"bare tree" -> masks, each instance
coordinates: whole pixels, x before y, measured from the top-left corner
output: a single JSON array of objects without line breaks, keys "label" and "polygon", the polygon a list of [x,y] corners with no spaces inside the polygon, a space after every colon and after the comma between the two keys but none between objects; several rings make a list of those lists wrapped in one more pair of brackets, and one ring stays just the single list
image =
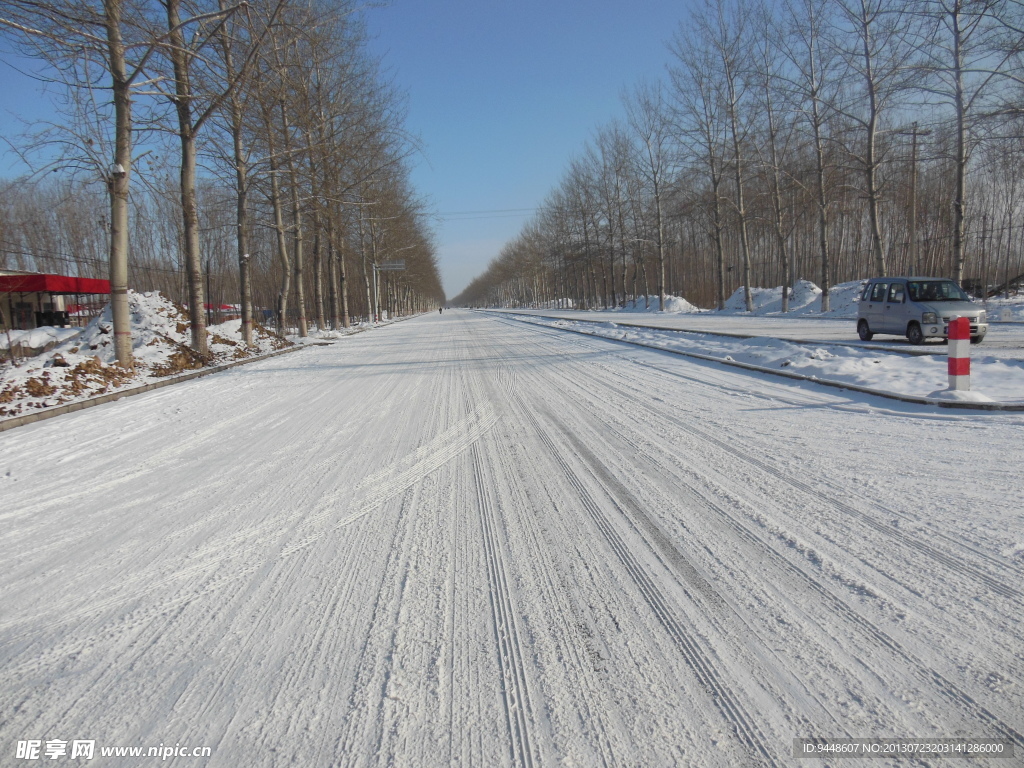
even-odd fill
[{"label": "bare tree", "polygon": [[831,37],[832,43],[848,70],[856,78],[856,84],[837,107],[837,111],[859,128],[846,148],[855,166],[863,175],[865,200],[869,219],[871,252],[875,271],[879,276],[887,274],[887,252],[882,238],[879,209],[882,192],[879,172],[885,157],[879,138],[887,127],[886,122],[898,96],[908,91],[913,81],[912,59],[913,19],[903,0],[833,0],[837,11]]},{"label": "bare tree", "polygon": [[767,179],[771,203],[772,226],[782,270],[782,312],[789,312],[789,296],[792,280],[791,259],[787,242],[789,233],[784,222],[783,185],[783,167],[794,128],[794,114],[784,112],[783,58],[778,42],[782,37],[768,6],[764,3],[757,8],[756,34],[753,39],[753,48],[756,53],[751,70],[751,78],[756,84],[756,103],[761,116],[762,140],[754,143]]},{"label": "bare tree", "polygon": [[660,80],[653,83],[642,83],[631,97],[625,100],[629,123],[641,145],[643,160],[641,171],[648,183],[654,204],[656,245],[658,257],[658,277],[659,311],[665,311],[665,262],[666,258],[664,200],[666,178],[671,171],[672,162],[669,125],[664,91]]},{"label": "bare tree", "polygon": [[[821,312],[829,312],[832,271],[829,235],[830,187],[828,176],[830,170],[827,127],[833,114],[832,105],[839,103],[837,93],[844,78],[839,69],[840,62],[832,47],[824,40],[829,0],[787,0],[785,8],[786,33],[779,36],[788,65],[787,89],[792,110],[808,131],[814,158],[812,189],[816,212],[818,250],[820,262],[819,282],[822,290]],[[790,174],[794,181],[800,183],[799,174]]]},{"label": "bare tree", "polygon": [[747,312],[753,311],[751,287],[751,260],[746,207],[744,150],[748,128],[747,123],[748,97],[742,61],[748,46],[749,27],[747,15],[750,10],[741,0],[707,0],[707,6],[696,17],[699,32],[714,53],[709,63],[717,67],[722,87],[719,97],[724,99],[724,115],[728,128],[732,152],[731,161],[734,185],[733,203],[738,220],[741,251],[744,304]]},{"label": "bare tree", "polygon": [[180,182],[184,237],[183,241],[185,265],[188,286],[192,347],[202,359],[209,357],[207,336],[196,190],[197,165],[197,137],[203,126],[231,95],[248,72],[281,7],[280,2],[266,18],[264,29],[251,38],[246,58],[228,77],[222,65],[205,54],[207,47],[213,49],[228,18],[243,6],[225,6],[223,1],[210,8],[195,7],[188,18],[182,19],[183,0],[161,0],[166,12],[167,43],[164,50],[172,68],[174,89],[165,93],[172,104],[176,115],[176,133],[180,143]]},{"label": "bare tree", "polygon": [[715,252],[717,307],[723,310],[725,303],[725,263],[723,249],[724,222],[721,207],[724,170],[724,148],[726,137],[726,118],[723,105],[726,87],[722,82],[715,54],[701,37],[695,36],[688,27],[681,26],[670,45],[678,63],[669,70],[674,91],[676,119],[680,148],[690,156],[691,160],[703,166],[709,186],[708,201],[712,236]]},{"label": "bare tree", "polygon": [[[149,30],[143,15],[144,6],[123,0],[52,0],[44,3],[33,0],[7,0],[0,18],[0,27],[24,46],[28,54],[48,63],[58,82],[71,91],[109,89],[112,108],[112,145],[109,159],[92,156],[94,170],[106,184],[110,201],[109,275],[111,284],[111,308],[117,363],[125,368],[133,365],[130,319],[127,294],[129,239],[129,193],[132,168],[132,90],[139,80],[160,38]],[[102,85],[93,72],[101,72],[108,84]]]},{"label": "bare tree", "polygon": [[999,88],[1012,78],[1008,65],[1021,47],[1003,48],[1005,27],[1000,22],[1009,9],[1006,0],[918,0],[913,11],[925,20],[916,48],[923,59],[922,66],[927,78],[922,88],[952,108],[955,122],[955,136],[953,160],[955,171],[952,206],[953,278],[961,282],[967,257],[964,246],[967,202],[967,168],[973,148],[980,138],[979,122],[996,109],[995,101]]}]

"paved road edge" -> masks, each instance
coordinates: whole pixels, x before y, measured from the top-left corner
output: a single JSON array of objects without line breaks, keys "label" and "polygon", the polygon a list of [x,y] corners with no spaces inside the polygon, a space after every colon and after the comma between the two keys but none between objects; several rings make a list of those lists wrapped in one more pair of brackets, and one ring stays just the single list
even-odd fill
[{"label": "paved road edge", "polygon": [[147,384],[30,413],[0,420],[0,433],[19,427],[78,411],[198,378],[240,366],[261,361],[322,344],[303,344],[259,356],[178,375]]}]

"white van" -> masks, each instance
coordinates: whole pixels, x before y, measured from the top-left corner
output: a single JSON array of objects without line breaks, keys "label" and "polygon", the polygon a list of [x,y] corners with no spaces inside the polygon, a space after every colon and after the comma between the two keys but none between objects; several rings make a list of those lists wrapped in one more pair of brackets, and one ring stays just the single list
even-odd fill
[{"label": "white van", "polygon": [[926,338],[947,337],[949,320],[958,317],[970,318],[971,343],[981,343],[988,329],[987,316],[954,281],[942,278],[892,277],[871,279],[866,284],[859,299],[857,328],[859,337],[865,341],[871,340],[876,333],[903,335],[913,344],[922,344]]}]

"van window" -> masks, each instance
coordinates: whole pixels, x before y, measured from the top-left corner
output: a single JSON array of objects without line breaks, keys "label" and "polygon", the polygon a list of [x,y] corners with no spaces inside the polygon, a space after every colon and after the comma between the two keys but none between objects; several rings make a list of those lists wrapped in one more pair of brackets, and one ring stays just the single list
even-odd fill
[{"label": "van window", "polygon": [[911,281],[908,285],[911,300],[924,302],[945,301],[970,301],[969,297],[965,293],[955,282],[948,280],[936,280],[934,281]]},{"label": "van window", "polygon": [[871,302],[879,302],[884,301],[889,284],[887,283],[875,283],[872,289],[871,298]]},{"label": "van window", "polygon": [[904,299],[904,292],[905,288],[903,283],[893,283],[890,288],[888,301],[891,303],[903,303]]}]

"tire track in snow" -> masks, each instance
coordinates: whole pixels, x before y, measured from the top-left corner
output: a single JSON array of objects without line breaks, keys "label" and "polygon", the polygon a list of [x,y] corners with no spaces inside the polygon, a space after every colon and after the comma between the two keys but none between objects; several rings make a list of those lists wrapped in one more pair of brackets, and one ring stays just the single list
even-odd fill
[{"label": "tire track in snow", "polygon": [[485,403],[480,409],[452,426],[407,457],[360,482],[356,490],[364,492],[364,497],[359,511],[347,521],[357,519],[356,515],[363,515],[393,496],[404,491],[467,449],[488,432],[498,419],[497,413]]},{"label": "tire track in snow", "polygon": [[[568,726],[561,733],[567,740],[561,746],[570,753],[586,755],[585,765],[609,766],[618,764],[607,724],[613,705],[607,690],[594,680],[597,670],[592,658],[585,659],[579,645],[580,627],[589,625],[563,590],[572,589],[555,577],[550,555],[540,537],[522,486],[535,478],[527,466],[546,471],[533,463],[533,452],[518,458],[509,442],[515,443],[517,428],[528,427],[519,414],[509,408],[503,388],[515,389],[517,374],[497,348],[488,347],[488,359],[499,358],[496,368],[483,371],[463,371],[464,388],[473,395],[472,401],[502,404],[501,422],[509,427],[494,440],[475,447],[473,453],[480,466],[474,465],[474,493],[491,498],[488,504],[477,503],[489,583],[498,586],[487,590],[492,601],[502,594],[511,595],[499,585],[509,583],[502,543],[518,562],[529,561],[529,574],[519,573],[529,597],[519,614],[512,613],[515,603],[498,600],[497,607],[507,606],[506,616],[521,617],[528,628],[536,621],[541,637],[533,638],[528,650],[519,641],[511,647],[521,648],[520,659],[559,658],[558,670],[567,679],[556,684],[543,674],[531,685],[526,672],[539,673],[537,668],[509,663],[507,670],[521,670],[519,682],[532,698],[540,697],[540,713],[532,706],[526,724],[516,723],[516,708],[505,707],[514,716],[508,725],[510,736],[520,727],[534,749],[533,760],[542,765],[553,758],[554,734],[547,727],[558,714],[577,719],[577,727]],[[509,656],[509,637],[495,630],[499,660]],[[573,690],[572,706],[564,706],[561,699],[566,690]],[[555,701],[546,698],[547,684],[554,686]],[[483,485],[480,471],[484,466],[492,471]],[[514,743],[509,746],[512,755],[525,753]],[[500,496],[501,515],[493,496]],[[522,541],[513,541],[515,533],[523,535]],[[502,671],[505,682],[510,674]]]},{"label": "tire track in snow", "polygon": [[[599,701],[605,706],[610,706],[605,689],[598,686],[588,671],[588,662],[584,659],[578,646],[579,626],[589,626],[585,619],[579,615],[579,609],[562,595],[556,582],[550,558],[540,540],[535,521],[525,514],[519,514],[516,521],[532,543],[531,570],[544,576],[540,579],[547,588],[546,594],[558,607],[549,610],[561,627],[563,652],[573,661],[572,665],[563,665],[567,674],[573,676],[572,685],[573,689],[582,688],[582,695],[576,697],[576,704],[580,708],[579,715],[591,730],[589,734],[596,743],[596,756],[602,766],[617,765],[616,752],[609,736],[608,717],[595,702]],[[497,386],[490,376],[483,381],[487,387],[487,396],[497,402],[508,402],[519,405],[516,422],[528,428],[530,422],[522,408],[517,390],[518,373],[502,350],[494,349],[494,354],[502,360],[497,369]],[[491,461],[503,470],[506,486],[512,494],[517,493],[514,477],[522,478],[522,468],[518,473],[510,470],[515,464],[507,452],[502,461]],[[579,624],[572,627],[569,616],[575,616]],[[515,508],[523,510],[529,503],[525,500]]]},{"label": "tire track in snow", "polygon": [[[1024,747],[1024,735],[989,710],[939,672],[926,665],[910,651],[876,625],[863,617],[802,569],[780,554],[774,548],[718,504],[698,494],[706,508],[720,517],[743,538],[753,544],[815,592],[835,614],[842,617],[869,637],[899,657],[916,676],[938,692],[963,712],[994,729],[1002,737]],[[669,420],[699,439],[706,437],[703,432],[683,422],[672,414],[661,413],[637,398],[637,392],[631,393],[604,380],[601,386],[607,386],[626,400],[642,406],[658,418]],[[712,443],[722,447],[716,438],[711,438]],[[613,373],[621,379],[626,375]]]},{"label": "tire track in snow", "polygon": [[[581,456],[622,513],[636,523],[653,550],[657,552],[670,571],[674,571],[702,600],[715,618],[717,625],[731,613],[737,627],[717,627],[726,635],[733,635],[737,630],[752,634],[757,638],[763,652],[773,657],[784,670],[784,663],[773,650],[734,609],[682,553],[658,524],[645,510],[643,505],[624,484],[614,477],[606,466],[580,439],[575,432],[567,429],[548,409],[544,415],[558,427],[577,453]],[[805,695],[813,699],[823,713],[831,718],[833,726],[843,729],[838,719],[803,683],[799,678],[793,678],[789,683],[802,686]],[[639,455],[643,455],[645,447],[620,434],[621,438],[629,444]],[[810,720],[796,713],[796,717],[802,718],[805,732],[813,732],[813,725]]]},{"label": "tire track in snow", "polygon": [[522,412],[532,421],[538,436],[561,469],[583,505],[638,588],[645,601],[680,652],[687,664],[746,750],[750,758],[760,764],[779,767],[784,766],[767,750],[767,740],[737,696],[727,684],[711,658],[689,635],[659,587],[623,540],[545,430],[517,393],[509,393],[517,402]]},{"label": "tire track in snow", "polygon": [[[22,611],[0,622],[0,631],[27,626],[57,628],[81,622],[110,609],[126,605],[173,586],[196,584],[233,560],[261,556],[292,524],[313,525],[321,520],[302,496],[295,498],[295,479],[284,486],[263,484],[254,494],[242,498],[232,495],[230,504],[220,505],[203,502],[207,508],[202,516],[188,525],[167,532],[160,540],[159,550],[163,551],[170,543],[209,530],[219,521],[230,521],[230,525],[216,530],[216,535],[204,537],[195,549],[181,553],[185,566],[168,571],[164,560],[158,556],[128,574],[118,574],[116,580],[97,592],[93,583],[107,580],[107,573],[100,573],[98,579],[83,571],[78,581],[90,584],[90,590],[77,590],[57,612],[51,604],[43,603],[30,613]],[[288,430],[282,437],[286,447],[273,456],[277,476],[328,478],[338,463],[333,444],[322,437],[305,447],[305,443],[323,433],[306,428],[322,425],[319,402],[336,394],[332,389],[302,398],[303,410],[312,415],[297,422],[293,410]],[[187,446],[191,455],[203,445],[202,441],[219,434],[218,445],[223,442],[222,429],[254,414],[250,409],[239,407],[239,414],[216,419],[211,427],[175,443],[178,447]],[[196,482],[172,499],[175,508],[188,507],[193,500],[208,497],[209,485]],[[248,451],[255,457],[265,450],[264,442],[245,432],[237,438],[242,450]],[[292,510],[289,515],[278,511],[253,524],[244,525],[247,510],[279,509],[283,506]],[[71,537],[56,540],[47,536],[48,547],[73,552],[81,547]],[[110,557],[125,551],[130,556],[137,556],[138,542],[130,541],[120,549],[99,562],[98,569],[108,569]],[[282,397],[270,397],[264,404],[260,414],[282,406]],[[304,434],[304,450],[294,451],[291,437]],[[140,500],[131,498],[123,502],[133,511]],[[32,557],[39,557],[46,549],[32,546]],[[9,640],[19,640],[27,634],[23,631],[10,635]],[[152,459],[143,459],[142,466],[153,468],[157,466]],[[259,464],[256,460],[249,462],[239,458],[241,464]],[[168,456],[165,449],[157,452],[158,457]],[[384,388],[389,393],[395,385],[387,384]],[[135,406],[145,406],[143,397]],[[340,503],[348,501],[343,497],[334,500]],[[207,388],[216,382],[208,379]],[[138,478],[141,470],[130,475]],[[256,422],[261,430],[265,423]],[[161,399],[172,397],[168,392]]]},{"label": "tire track in snow", "polygon": [[[398,518],[391,527],[391,539],[386,558],[377,578],[365,634],[354,665],[355,677],[350,686],[344,709],[345,715],[343,732],[335,737],[335,753],[347,765],[355,765],[368,755],[356,746],[361,737],[365,737],[367,728],[378,730],[377,736],[367,739],[367,746],[375,744],[380,747],[381,735],[379,731],[382,726],[379,709],[387,699],[387,686],[397,633],[399,628],[395,618],[399,613],[407,582],[406,577],[398,578],[398,574],[404,574],[408,566],[406,547],[410,529],[409,520],[413,490],[409,490],[410,499],[401,505]],[[324,734],[317,748],[317,762],[322,753],[331,734]],[[338,712],[342,696],[340,689],[330,710]],[[386,669],[376,663],[383,652]],[[376,717],[370,717],[370,710],[377,706]],[[376,642],[381,634],[386,638],[383,643]]]},{"label": "tire track in snow", "polygon": [[[51,629],[78,623],[116,607],[141,600],[147,596],[180,586],[181,593],[125,615],[105,625],[96,635],[106,636],[119,625],[124,632],[151,618],[220,590],[226,585],[249,577],[262,567],[266,558],[284,559],[308,548],[324,537],[361,519],[408,489],[467,449],[497,422],[497,413],[486,407],[456,423],[414,452],[366,479],[357,486],[357,496],[362,496],[354,511],[330,523],[325,523],[345,502],[344,495],[329,494],[310,508],[297,504],[293,513],[285,516],[270,516],[257,526],[209,541],[188,558],[196,562],[157,579],[146,570],[117,583],[116,594],[104,599],[92,598],[77,609],[63,611],[59,618],[47,623],[46,628]],[[62,657],[88,641],[88,637],[76,636],[48,649],[43,655],[14,667],[12,671],[33,668],[47,657]],[[35,616],[21,616],[0,624],[0,631],[19,626],[26,628],[7,637],[9,643],[39,634]],[[275,554],[268,555],[268,536],[281,533],[285,525],[301,520],[289,543]],[[209,576],[214,577],[197,590],[194,585]],[[226,569],[232,563],[249,563],[241,568]],[[334,459],[323,459],[328,465]]]},{"label": "tire track in snow", "polygon": [[[1024,592],[994,577],[989,573],[871,516],[860,509],[841,500],[844,490],[834,486],[831,493],[822,492],[793,476],[724,441],[668,412],[658,410],[643,401],[639,391],[630,394],[619,388],[618,392],[646,410],[657,419],[668,421],[690,434],[711,444],[819,501],[836,508],[859,520],[869,527],[909,548],[915,549],[943,565],[953,573],[969,577],[981,582],[994,592],[1024,605]],[[966,550],[979,559],[1000,569],[1015,570],[1024,577],[1024,568],[1011,561],[999,560],[989,553],[967,543],[962,538],[954,539],[939,531],[930,531],[928,535],[947,542],[953,551]],[[918,520],[889,508],[874,503],[873,508],[889,517],[898,518],[913,523]],[[672,372],[645,364],[649,368],[674,376]]]},{"label": "tire track in snow", "polygon": [[[915,537],[911,536],[841,500],[838,489],[832,495],[821,492],[800,480],[777,469],[747,452],[739,449],[669,414],[661,416],[678,427],[697,437],[715,445],[728,453],[774,477],[809,496],[825,503],[859,520],[867,526],[909,548],[917,550],[933,560],[942,564],[952,573],[979,581],[992,591],[1016,602],[1024,608],[1024,591],[1013,587],[966,562],[942,551]],[[1004,567],[1012,564],[1000,562],[978,549],[956,542],[961,548],[968,549],[975,555],[989,562]],[[888,515],[903,517],[889,509],[878,506],[878,510]],[[940,532],[930,532],[933,536],[949,541],[948,537]]]},{"label": "tire track in snow", "polygon": [[484,469],[479,448],[473,448],[472,453],[475,485],[490,587],[489,592],[493,623],[503,681],[502,691],[504,706],[510,737],[511,764],[531,768],[536,764],[529,724],[532,713],[530,694],[525,672],[525,660],[509,587],[505,565],[497,535],[493,500],[484,482]]},{"label": "tire track in snow", "polygon": [[[667,570],[674,573],[691,592],[691,599],[697,598],[696,604],[705,610],[701,615],[708,619],[716,617],[711,626],[725,638],[732,638],[738,632],[758,638],[759,654],[775,658],[778,674],[785,679],[780,688],[778,683],[760,682],[767,689],[775,688],[779,701],[786,699],[784,691],[801,690],[804,698],[813,702],[835,733],[847,733],[836,716],[806,684],[800,676],[789,674],[788,663],[778,655],[770,642],[761,637],[751,624],[719,594],[675,546],[658,524],[645,511],[644,506],[608,469],[584,443],[552,413],[553,403],[547,400],[547,406],[539,409],[573,445],[578,454],[583,457],[611,500],[627,519],[632,518],[639,534],[643,537]],[[558,393],[565,401],[557,407],[560,414],[582,411],[581,418],[593,418],[604,427],[608,426],[566,392],[561,388]],[[814,723],[794,707],[789,714],[801,722],[802,732],[819,732],[822,723]],[[643,446],[620,431],[617,435],[632,448],[638,458],[644,456],[651,446]],[[514,397],[514,374],[501,378],[510,398]],[[587,394],[574,378],[562,376],[559,383],[568,382],[582,393]],[[726,611],[732,615],[734,626],[722,626]],[[653,466],[654,473],[663,472],[665,467]],[[542,387],[546,383],[534,372]],[[744,655],[747,651],[744,645],[740,650]],[[676,497],[671,493],[665,500]]]},{"label": "tire track in snow", "polygon": [[[453,384],[454,375],[450,367],[445,370],[444,386],[438,385],[428,394],[417,391],[417,397],[429,405],[429,415],[423,420],[439,430],[446,422],[449,427],[395,463],[363,481],[361,489],[377,485],[377,493],[369,495],[371,504],[381,504],[398,493],[405,493],[408,501],[403,503],[401,516],[389,529],[402,527],[402,534],[394,539],[375,590],[373,605],[353,668],[354,679],[347,697],[336,699],[329,709],[345,712],[334,751],[346,765],[367,765],[371,755],[381,764],[402,764],[403,758],[411,764],[423,764],[422,754],[405,755],[399,751],[405,742],[400,731],[402,720],[416,722],[413,710],[396,719],[394,708],[411,706],[400,693],[409,659],[411,643],[422,639],[401,615],[411,613],[419,617],[427,607],[421,604],[409,605],[410,595],[418,594],[414,580],[412,552],[425,543],[413,530],[424,513],[415,511],[423,505],[418,497],[423,479],[461,455],[491,428],[497,417],[487,407],[472,411],[464,418],[452,421],[450,417],[462,394]],[[443,635],[443,626],[450,627],[451,663],[448,680],[447,723],[456,723],[455,605],[453,591],[445,615],[441,608],[435,617],[436,624],[420,626],[421,631]],[[455,738],[461,733],[450,727],[448,735],[448,758],[455,761]],[[456,519],[450,522],[457,540],[461,529]],[[459,557],[460,549],[456,541],[451,557]]]},{"label": "tire track in snow", "polygon": [[[819,596],[833,613],[858,629],[862,634],[898,657],[909,670],[930,689],[936,690],[962,712],[993,729],[1003,737],[1022,745],[1022,733],[1004,721],[943,675],[922,662],[917,656],[873,623],[863,617],[802,569],[782,555],[760,537],[718,504],[702,495],[697,495],[704,506],[722,519],[742,537],[799,579]],[[685,424],[673,414],[660,412],[643,401],[644,395],[624,371],[602,369],[605,374],[600,383],[608,387],[626,401],[640,405],[658,419],[668,419],[701,440],[704,433],[694,433],[695,428]],[[633,391],[629,392],[607,380],[610,376],[622,380]],[[584,380],[594,380],[592,368],[587,368]],[[596,346],[574,340],[574,345],[589,348]],[[563,334],[555,334],[558,339]]]},{"label": "tire track in snow", "polygon": [[[46,623],[43,632],[82,622],[118,606],[144,601],[147,596],[179,588],[178,592],[105,622],[90,634],[74,634],[8,669],[11,674],[31,673],[91,647],[139,629],[157,617],[180,610],[192,602],[223,591],[227,586],[250,578],[273,561],[287,559],[309,547],[327,535],[360,519],[410,487],[462,451],[489,429],[497,417],[491,412],[485,411],[458,422],[426,445],[365,481],[358,488],[364,497],[357,510],[325,527],[324,523],[346,499],[332,495],[322,499],[311,510],[305,504],[295,504],[291,515],[272,515],[257,525],[207,542],[197,551],[188,554],[194,565],[177,569],[162,578],[154,579],[151,572],[145,570],[118,582],[115,595],[97,600],[93,595],[82,607],[62,612],[59,619]],[[22,615],[0,626],[4,630],[16,625],[27,628],[8,637],[8,644],[40,634],[36,617]],[[302,537],[278,551],[269,535],[282,533],[286,525],[302,520],[292,537]],[[394,476],[366,493],[370,483],[389,475]],[[315,466],[334,464],[335,459],[327,456]]]},{"label": "tire track in snow", "polygon": [[[368,492],[356,514],[374,513],[375,525],[359,527],[366,544],[355,543],[348,549],[361,555],[343,569],[347,603],[357,602],[360,594],[372,598],[372,605],[353,605],[355,615],[345,616],[346,646],[359,649],[346,671],[347,685],[334,685],[312,713],[326,712],[336,727],[318,740],[313,765],[365,765],[373,758],[382,764],[423,764],[422,754],[401,751],[409,746],[404,728],[416,729],[415,707],[426,707],[421,677],[418,685],[409,685],[410,670],[422,669],[423,659],[417,656],[418,643],[430,638],[443,643],[441,608],[431,624],[427,620],[428,606],[414,600],[423,591],[423,579],[437,578],[435,574],[418,574],[415,553],[428,544],[417,530],[427,524],[422,518],[438,514],[439,500],[434,497],[421,498],[425,478],[464,454],[467,447],[484,435],[493,422],[488,411],[471,411],[462,419],[453,418],[461,409],[461,393],[453,384],[453,367],[445,366],[440,376],[431,377],[429,391],[420,386],[408,394],[428,408],[418,409],[422,423],[405,424],[405,430],[435,436],[360,483],[359,493]],[[374,506],[381,508],[397,497],[403,496],[397,511],[379,517]],[[381,560],[379,565],[365,555],[373,550]],[[353,593],[355,581],[366,582],[362,588]],[[452,703],[454,688],[449,686],[448,705]]]},{"label": "tire track in snow", "polygon": [[[841,489],[835,488],[833,493],[826,494],[719,439],[683,421],[670,412],[656,409],[644,401],[644,393],[634,388],[632,393],[621,388],[613,387],[620,395],[644,409],[660,420],[666,420],[694,436],[713,444],[730,454],[814,498],[836,507],[859,520],[868,526],[907,547],[915,549],[944,566],[953,573],[979,581],[994,592],[1017,602],[1024,607],[1024,591],[1014,588],[983,570],[938,549],[883,522],[847,503],[840,501]],[[1024,568],[1015,563],[998,560],[982,550],[965,543],[962,539],[954,539],[938,531],[931,531],[929,535],[947,541],[953,550],[966,549],[979,558],[1002,569],[1010,568],[1024,577]],[[515,324],[553,338],[565,337],[558,329],[546,332],[538,329],[553,326],[535,326],[505,319],[506,324]],[[875,504],[874,508],[888,516],[916,523],[914,519],[894,510]],[[676,373],[646,362],[642,366],[676,378]],[[574,338],[575,345],[597,349],[596,345]],[[631,385],[625,375],[620,372],[604,371]]]},{"label": "tire track in snow", "polygon": [[[819,572],[823,572],[846,589],[859,595],[867,594],[880,599],[868,584],[860,581],[856,574],[849,574],[839,561],[830,561],[818,558],[813,549],[809,550],[799,544],[797,539],[784,528],[780,528],[754,508],[759,508],[759,502],[752,500],[745,500],[743,505],[753,505],[751,516],[761,528],[765,528],[773,535],[774,539],[782,542],[790,549],[798,552],[813,563]],[[989,640],[995,646],[989,648],[989,670],[1000,669],[1005,676],[1008,669],[1011,675],[1020,669],[1019,665],[1021,658],[1019,654],[1020,642],[1020,633],[1007,626],[1004,620],[1007,611],[1006,605],[981,609],[989,614],[988,618],[995,633]],[[619,393],[631,403],[641,403],[650,395],[637,387],[635,381],[629,380],[625,382],[632,394],[619,389]],[[924,596],[883,570],[876,567],[877,573],[883,577],[892,579],[899,588],[906,591],[910,600],[927,600]],[[982,691],[991,686],[992,673],[983,679],[986,669],[979,669],[962,690],[973,690],[972,685],[980,685]],[[651,424],[659,424],[664,421],[675,421],[683,426],[687,425],[672,413],[663,414],[654,408],[644,405],[646,409],[654,418]],[[958,669],[966,676],[970,673],[969,666],[971,662],[969,658],[954,659]],[[929,600],[922,617],[933,615],[928,613],[929,609],[942,611],[942,604]],[[780,496],[776,490],[768,499],[790,498],[789,484]],[[929,621],[934,626],[948,623],[948,619],[934,615]],[[819,532],[830,546],[841,548],[841,544],[831,538],[824,532]],[[827,496],[816,492],[824,508],[831,508]],[[965,589],[964,584],[970,585],[971,581],[957,581],[952,584],[959,589]],[[706,498],[700,504],[716,506],[716,500]],[[721,464],[721,459],[715,455],[711,462],[716,466]],[[589,394],[581,388],[576,387],[586,398]],[[618,433],[628,443],[633,444],[624,434]],[[779,479],[783,480],[788,479],[788,475],[780,474]],[[860,656],[855,654],[850,660],[858,660]],[[969,642],[969,636],[964,636],[962,641]],[[682,493],[687,494],[687,487],[682,487]],[[676,491],[666,491],[671,497]],[[974,600],[973,595],[967,595],[968,600]],[[707,474],[702,470],[697,470],[698,474]],[[1007,710],[1003,707],[1003,720]],[[720,446],[728,450],[730,445]],[[958,642],[958,638],[953,638],[954,643]],[[665,470],[655,470],[656,474]],[[702,443],[698,437],[697,444]],[[1010,608],[1010,616],[1014,609]],[[669,477],[674,476],[669,471]],[[975,616],[974,621],[980,620]]]},{"label": "tire track in snow", "polygon": [[[875,517],[840,499],[842,492],[837,488],[830,494],[821,491],[743,450],[683,420],[671,412],[653,407],[644,401],[641,392],[635,389],[631,392],[606,382],[609,387],[646,411],[658,421],[667,421],[693,437],[715,446],[729,455],[780,481],[787,487],[798,491],[830,508],[835,508],[907,548],[915,550],[928,557],[930,562],[938,562],[952,574],[982,584],[993,592],[1011,600],[1024,609],[1024,592],[997,578],[983,569],[945,552]],[[965,549],[987,563],[1005,569],[1021,571],[1014,564],[997,560],[988,554],[959,540],[954,540],[938,531],[930,531],[929,535],[948,542],[952,550]],[[873,507],[882,514],[911,522],[918,522],[913,518],[877,504]],[[915,590],[906,587],[911,593]]]}]

